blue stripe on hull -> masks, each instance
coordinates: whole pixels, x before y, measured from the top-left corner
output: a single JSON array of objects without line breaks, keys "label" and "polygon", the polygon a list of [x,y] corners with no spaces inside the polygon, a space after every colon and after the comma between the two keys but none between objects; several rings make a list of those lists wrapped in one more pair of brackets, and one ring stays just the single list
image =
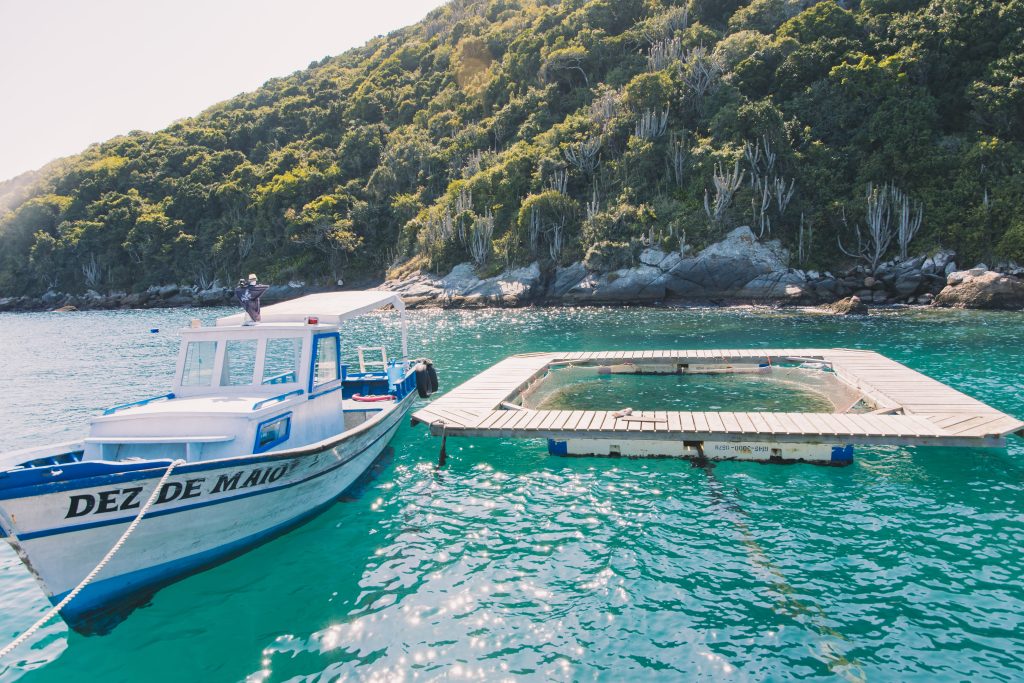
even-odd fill
[{"label": "blue stripe on hull", "polygon": [[[138,598],[147,599],[154,591],[179,579],[228,561],[309,521],[336,503],[335,497],[286,521],[252,535],[200,553],[166,563],[92,583],[82,590],[60,614],[75,630],[92,631],[97,625],[102,629],[105,618],[119,622],[123,614],[142,603]],[[372,462],[353,482],[337,495],[341,496],[360,485],[368,471],[374,466]],[[57,604],[66,596],[67,592],[49,598],[52,604]],[[383,447],[377,457],[384,452]]]},{"label": "blue stripe on hull", "polygon": [[[85,633],[103,633],[114,627],[135,608],[142,604],[158,589],[187,576],[220,564],[299,526],[320,514],[336,502],[337,498],[361,485],[377,460],[386,449],[386,444],[379,445],[400,422],[401,417],[389,426],[364,449],[343,464],[347,464],[374,448],[380,449],[372,461],[349,485],[326,502],[303,512],[281,523],[246,537],[197,554],[92,583],[80,592],[70,604],[61,611],[61,616],[74,630]],[[70,591],[50,597],[51,604],[58,604]]]},{"label": "blue stripe on hull", "polygon": [[[267,494],[302,484],[330,473],[348,464],[375,446],[383,439],[387,438],[389,433],[396,428],[405,412],[403,408],[395,422],[386,426],[382,432],[361,451],[345,460],[302,479],[275,486],[257,489],[253,491],[188,505],[182,505],[166,510],[153,510],[147,513],[146,519],[184,512],[203,507],[218,505],[249,497]],[[135,516],[120,517],[70,526],[66,526],[21,533],[17,537],[23,541],[50,536],[77,532],[97,527],[130,523]],[[249,463],[243,462],[231,462],[227,464],[218,464],[218,469],[229,469]],[[151,479],[159,479],[159,476],[150,476]],[[184,466],[175,471],[181,472]]]}]

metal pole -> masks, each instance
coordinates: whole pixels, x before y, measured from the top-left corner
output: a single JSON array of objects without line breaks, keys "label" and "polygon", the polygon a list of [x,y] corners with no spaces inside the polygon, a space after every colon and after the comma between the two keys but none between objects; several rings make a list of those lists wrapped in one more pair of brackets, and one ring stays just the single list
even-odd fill
[{"label": "metal pole", "polygon": [[404,361],[408,358],[408,335],[406,313],[404,306],[400,309],[400,313],[402,338],[402,355]]}]

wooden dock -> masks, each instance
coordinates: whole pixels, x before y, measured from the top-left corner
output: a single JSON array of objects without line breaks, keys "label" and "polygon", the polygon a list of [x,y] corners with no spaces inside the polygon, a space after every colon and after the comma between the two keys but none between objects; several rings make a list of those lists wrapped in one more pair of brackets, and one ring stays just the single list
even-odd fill
[{"label": "wooden dock", "polygon": [[[757,442],[771,444],[843,444],[978,447],[1004,447],[1007,436],[1015,433],[1024,436],[1024,423],[914,370],[872,351],[841,349],[790,349],[624,351],[526,354],[509,357],[415,412],[412,422],[428,424],[433,435],[485,437],[609,440],[668,441],[694,443]],[[602,411],[562,410],[533,410],[516,405],[522,393],[543,379],[551,368],[569,364],[594,365],[648,364],[660,367],[781,365],[816,361],[832,369],[834,377],[860,393],[873,410],[867,413],[745,412],[696,412],[640,411],[616,417],[617,405]]]}]

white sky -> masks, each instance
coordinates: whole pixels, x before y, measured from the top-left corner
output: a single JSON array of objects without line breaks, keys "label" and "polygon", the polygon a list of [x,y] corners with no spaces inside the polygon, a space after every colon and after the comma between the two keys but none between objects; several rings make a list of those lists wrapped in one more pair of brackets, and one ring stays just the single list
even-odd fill
[{"label": "white sky", "polygon": [[317,60],[365,43],[368,39],[418,21],[444,0],[283,0],[276,2],[265,0],[0,0],[0,181],[41,166],[53,159],[79,152],[89,145],[132,130],[156,130],[242,92],[253,90],[270,78],[287,75]]}]

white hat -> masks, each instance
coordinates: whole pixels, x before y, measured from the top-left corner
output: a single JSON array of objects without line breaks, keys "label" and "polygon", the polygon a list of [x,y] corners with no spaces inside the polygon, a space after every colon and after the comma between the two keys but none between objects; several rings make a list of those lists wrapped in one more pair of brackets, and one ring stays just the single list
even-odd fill
[{"label": "white hat", "polygon": [[257,281],[258,279],[255,273],[250,273],[248,277],[249,282],[250,281]]}]

